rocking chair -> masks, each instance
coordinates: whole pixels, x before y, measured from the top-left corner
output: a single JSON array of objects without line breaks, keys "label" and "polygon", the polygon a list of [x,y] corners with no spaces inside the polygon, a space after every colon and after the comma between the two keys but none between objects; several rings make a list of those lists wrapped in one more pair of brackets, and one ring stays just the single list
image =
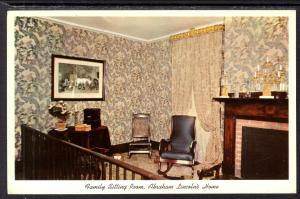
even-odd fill
[{"label": "rocking chair", "polygon": [[[192,167],[192,176],[195,174],[193,169],[195,152],[194,152],[196,144],[195,137],[195,117],[191,116],[181,115],[173,115],[171,123],[171,134],[170,139],[162,139],[159,146],[159,156],[160,154],[159,163],[159,168],[158,173],[167,177],[167,172],[171,169],[174,164],[179,164],[188,166]],[[162,163],[167,163],[167,167],[165,171],[161,171],[161,167]]]}]

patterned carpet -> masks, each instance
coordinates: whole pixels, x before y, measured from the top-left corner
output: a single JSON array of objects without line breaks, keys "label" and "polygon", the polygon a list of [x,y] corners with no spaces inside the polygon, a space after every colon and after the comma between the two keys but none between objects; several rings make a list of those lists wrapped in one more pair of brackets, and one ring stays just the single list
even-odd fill
[{"label": "patterned carpet", "polygon": [[[152,173],[154,173],[158,175],[157,171],[159,167],[157,162],[158,158],[158,151],[153,149],[151,159],[149,158],[148,154],[133,154],[129,160],[128,153],[116,154],[113,155],[118,155],[122,157],[121,160],[131,165],[133,165],[146,170]],[[175,177],[182,177],[185,179],[198,179],[198,177],[195,171],[195,174],[193,178],[192,175],[192,171],[191,167],[176,165],[174,165],[168,173],[168,176]],[[164,170],[166,165],[162,165],[162,170]]]}]

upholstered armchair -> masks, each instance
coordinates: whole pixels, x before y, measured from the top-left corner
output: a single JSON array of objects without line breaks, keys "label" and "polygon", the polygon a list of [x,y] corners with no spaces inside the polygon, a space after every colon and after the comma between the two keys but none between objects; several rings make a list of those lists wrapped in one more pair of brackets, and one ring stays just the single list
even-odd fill
[{"label": "upholstered armchair", "polygon": [[[184,115],[173,115],[171,122],[171,134],[170,139],[162,139],[159,146],[159,168],[158,173],[166,176],[168,172],[174,164],[178,164],[190,166],[192,167],[192,176],[194,172],[193,169],[195,153],[195,148],[196,144],[195,137],[195,121],[196,117]],[[165,171],[161,171],[162,163],[166,163],[167,167]]]}]

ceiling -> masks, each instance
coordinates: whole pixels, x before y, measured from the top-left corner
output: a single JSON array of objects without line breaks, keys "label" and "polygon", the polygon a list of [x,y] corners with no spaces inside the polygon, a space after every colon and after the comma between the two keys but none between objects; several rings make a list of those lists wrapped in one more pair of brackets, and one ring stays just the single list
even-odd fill
[{"label": "ceiling", "polygon": [[78,26],[82,28],[89,29],[101,32],[107,33],[114,34],[137,40],[150,42],[167,38],[171,35],[186,31],[192,28],[198,28],[207,26],[217,24],[223,23],[224,19],[223,17],[214,17],[192,16],[124,16],[87,16],[89,17],[81,16],[57,16],[55,17],[46,17],[49,19],[60,23],[73,25]]}]

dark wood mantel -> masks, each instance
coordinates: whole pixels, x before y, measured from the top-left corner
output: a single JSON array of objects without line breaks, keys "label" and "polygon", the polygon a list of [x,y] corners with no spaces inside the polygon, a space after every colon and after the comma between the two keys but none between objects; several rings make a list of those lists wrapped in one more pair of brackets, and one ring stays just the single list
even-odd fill
[{"label": "dark wood mantel", "polygon": [[224,174],[230,175],[234,175],[235,155],[235,147],[236,119],[247,119],[265,121],[270,121],[283,122],[288,123],[288,99],[270,99],[248,98],[212,98],[216,101],[223,102],[225,106],[224,109],[224,155],[223,166],[222,170]]}]

